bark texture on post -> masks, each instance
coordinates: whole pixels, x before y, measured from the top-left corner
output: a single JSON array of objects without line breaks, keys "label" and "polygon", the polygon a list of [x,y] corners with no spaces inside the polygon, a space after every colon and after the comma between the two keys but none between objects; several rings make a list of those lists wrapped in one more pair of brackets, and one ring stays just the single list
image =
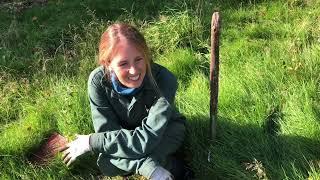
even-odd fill
[{"label": "bark texture on post", "polygon": [[211,27],[211,52],[210,73],[210,136],[212,140],[216,140],[216,130],[217,118],[218,98],[218,94],[219,74],[219,37],[220,31],[219,33],[220,27],[220,19],[219,12],[214,12],[212,16]]}]

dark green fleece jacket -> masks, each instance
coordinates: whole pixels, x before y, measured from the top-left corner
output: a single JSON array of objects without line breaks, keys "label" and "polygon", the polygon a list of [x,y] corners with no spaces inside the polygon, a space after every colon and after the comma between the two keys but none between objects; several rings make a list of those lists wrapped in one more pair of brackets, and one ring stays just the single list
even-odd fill
[{"label": "dark green fleece jacket", "polygon": [[173,74],[165,68],[157,64],[153,63],[151,66],[153,76],[161,93],[157,93],[148,76],[144,81],[142,87],[139,92],[132,96],[126,96],[118,94],[112,87],[111,83],[106,77],[106,70],[101,66],[92,71],[89,77],[88,84],[88,91],[95,133],[90,136],[90,146],[94,152],[104,153],[114,157],[134,159],[144,157],[151,153],[159,143],[168,124],[173,121],[178,121],[185,124],[185,118],[177,112],[172,106],[177,88],[177,81]]}]

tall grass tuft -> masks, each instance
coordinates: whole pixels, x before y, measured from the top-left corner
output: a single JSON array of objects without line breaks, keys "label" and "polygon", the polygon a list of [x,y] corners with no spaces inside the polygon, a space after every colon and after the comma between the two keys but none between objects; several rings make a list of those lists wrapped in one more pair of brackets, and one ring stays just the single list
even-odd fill
[{"label": "tall grass tuft", "polygon": [[1,132],[0,137],[1,146],[0,153],[6,155],[25,155],[29,153],[32,148],[39,146],[42,140],[42,138],[46,136],[56,128],[55,116],[51,108],[47,107],[42,104],[35,107],[25,105],[23,111],[27,111],[27,115],[20,121],[15,122],[10,124],[6,129],[6,130]]},{"label": "tall grass tuft", "polygon": [[175,51],[176,48],[190,48],[196,50],[206,47],[206,45],[203,41],[203,27],[200,22],[200,20],[193,16],[187,11],[183,12],[172,12],[168,15],[163,15],[159,16],[159,20],[151,22],[149,25],[145,27],[143,31],[154,55],[168,51]]}]

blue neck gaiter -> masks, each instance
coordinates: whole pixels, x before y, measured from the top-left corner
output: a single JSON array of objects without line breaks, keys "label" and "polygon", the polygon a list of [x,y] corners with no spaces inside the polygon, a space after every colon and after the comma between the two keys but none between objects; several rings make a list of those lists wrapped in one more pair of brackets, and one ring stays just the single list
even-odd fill
[{"label": "blue neck gaiter", "polygon": [[113,88],[116,92],[122,95],[133,95],[139,91],[141,89],[142,85],[140,87],[136,88],[128,88],[123,86],[118,80],[114,72],[112,72],[111,75],[111,80]]}]

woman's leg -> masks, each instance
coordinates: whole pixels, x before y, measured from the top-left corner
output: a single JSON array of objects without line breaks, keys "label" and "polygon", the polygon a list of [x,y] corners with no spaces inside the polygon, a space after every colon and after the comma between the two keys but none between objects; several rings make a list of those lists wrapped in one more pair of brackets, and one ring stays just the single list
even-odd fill
[{"label": "woman's leg", "polygon": [[129,174],[130,172],[125,171],[121,169],[120,169],[110,162],[110,158],[108,158],[106,154],[100,153],[97,162],[97,164],[100,170],[103,174],[103,175],[113,177],[111,176],[116,176],[120,175],[121,176]]},{"label": "woman's leg", "polygon": [[162,139],[159,144],[149,156],[139,159],[128,159],[122,158],[108,157],[105,155],[103,161],[107,161],[113,165],[121,171],[118,172],[127,172],[125,173],[133,172],[137,173],[146,177],[150,178],[154,170],[159,166],[161,166],[167,169],[170,169],[172,165],[168,160],[169,156],[178,150],[178,149],[182,144],[184,140],[185,134],[185,127],[184,123],[176,122],[171,122],[168,126],[166,130]]},{"label": "woman's leg", "polygon": [[152,174],[157,167],[161,166],[169,170],[172,168],[172,164],[168,160],[170,155],[176,152],[182,144],[184,140],[185,134],[185,127],[184,123],[178,122],[171,122],[168,126],[159,144],[148,157],[146,157],[139,159],[130,159],[111,157],[105,154],[101,153],[100,154],[98,159],[97,164],[104,175],[109,176],[125,175],[131,172],[135,172],[148,178],[150,178]]}]

